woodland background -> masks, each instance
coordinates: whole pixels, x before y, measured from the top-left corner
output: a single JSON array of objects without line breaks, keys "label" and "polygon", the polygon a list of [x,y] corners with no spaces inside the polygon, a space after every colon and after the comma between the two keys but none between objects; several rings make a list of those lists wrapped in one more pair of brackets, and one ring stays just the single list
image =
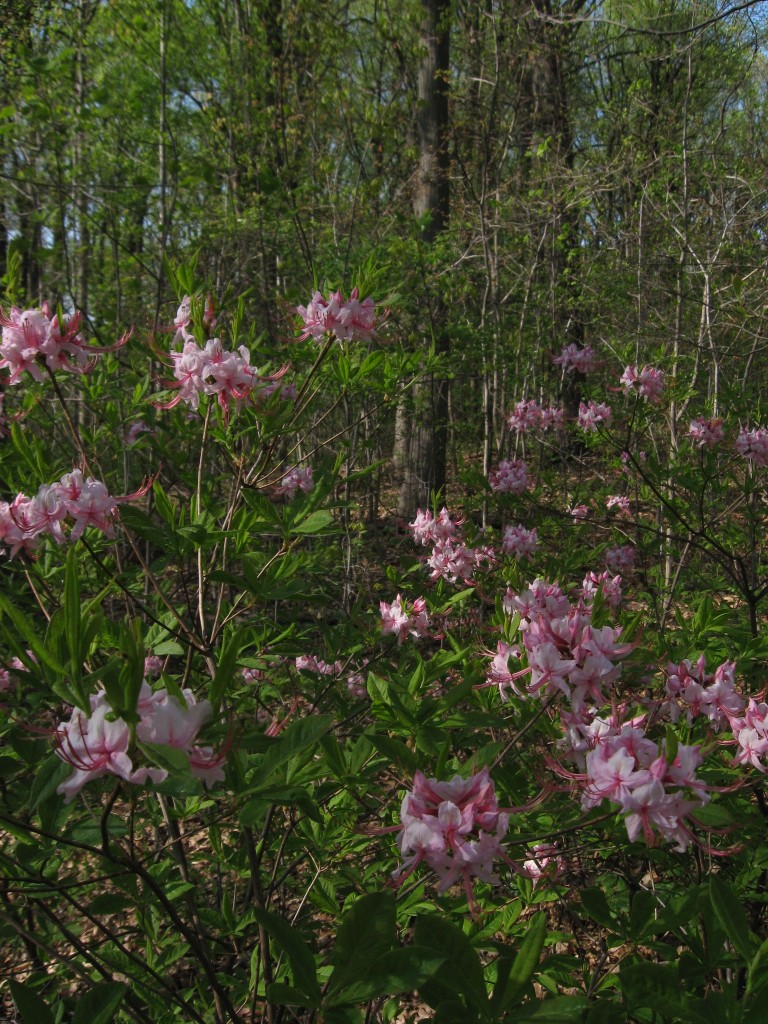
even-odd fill
[{"label": "woodland background", "polygon": [[[377,297],[396,297],[390,331],[416,351],[437,353],[434,370],[376,425],[364,457],[374,460],[393,453],[400,514],[408,515],[461,466],[464,453],[483,454],[484,473],[504,443],[505,416],[516,399],[556,393],[571,413],[578,405],[579,375],[565,386],[551,358],[567,343],[589,344],[618,362],[658,362],[718,412],[725,389],[749,384],[757,403],[765,371],[766,29],[764,3],[721,4],[686,0],[547,0],[310,2],[306,0],[81,0],[71,3],[6,1],[0,14],[0,276],[16,253],[26,305],[49,301],[82,310],[93,338],[112,341],[126,326],[170,322],[175,301],[164,266],[196,251],[219,296],[246,294],[247,314],[263,338],[276,344],[288,333],[286,314],[316,286],[344,285],[363,266],[374,273]],[[673,448],[686,403],[673,403],[668,421]]]}]

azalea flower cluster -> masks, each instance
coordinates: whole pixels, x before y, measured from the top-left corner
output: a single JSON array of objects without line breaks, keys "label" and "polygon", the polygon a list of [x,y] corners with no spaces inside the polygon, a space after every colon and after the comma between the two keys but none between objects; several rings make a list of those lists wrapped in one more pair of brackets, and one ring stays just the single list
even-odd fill
[{"label": "azalea flower cluster", "polygon": [[327,301],[320,291],[316,291],[307,306],[298,306],[297,311],[305,325],[300,340],[311,337],[320,344],[330,334],[340,341],[367,341],[371,340],[376,322],[374,302],[370,297],[360,301],[358,288],[354,288],[347,301],[340,290],[330,294]]},{"label": "azalea flower cluster", "polygon": [[619,381],[624,387],[626,395],[637,394],[649,403],[654,404],[660,400],[664,390],[663,375],[662,370],[646,365],[639,369],[633,365],[627,365]]},{"label": "azalea flower cluster", "polygon": [[768,428],[756,428],[751,430],[741,429],[736,439],[735,444],[736,451],[745,458],[749,459],[757,466],[764,467],[768,466]]},{"label": "azalea flower cluster", "polygon": [[[167,770],[153,767],[134,767],[130,751],[132,744],[130,725],[111,711],[105,692],[101,690],[91,698],[90,716],[78,708],[73,709],[69,720],[58,726],[55,733],[56,754],[73,768],[71,775],[58,786],[57,791],[69,803],[88,782],[109,774],[136,785],[162,782],[168,775]],[[209,787],[224,779],[224,755],[211,747],[197,745],[198,733],[213,711],[208,700],[198,702],[190,690],[183,689],[183,704],[164,689],[153,691],[145,681],[141,688],[137,709],[140,720],[135,729],[137,741],[168,746],[184,751],[188,759],[191,772]]]},{"label": "azalea flower cluster", "polygon": [[566,861],[560,854],[555,843],[543,843],[534,845],[531,857],[523,863],[523,868],[526,873],[533,881],[534,888],[545,878],[554,881],[566,871]]},{"label": "azalea flower cluster", "polygon": [[556,407],[542,407],[534,400],[522,400],[517,403],[507,421],[508,428],[519,434],[529,431],[545,432],[551,428],[561,427],[563,423],[563,411]]},{"label": "azalea flower cluster", "polygon": [[517,494],[522,493],[529,485],[528,468],[524,460],[517,459],[499,461],[498,470],[490,472],[488,478],[491,489],[494,493],[512,493]]},{"label": "azalea flower cluster", "polygon": [[619,545],[606,550],[604,556],[606,565],[611,572],[618,573],[625,573],[629,572],[634,568],[636,557],[636,548],[632,545]]},{"label": "azalea flower cluster", "polygon": [[[333,663],[329,663],[313,655],[301,655],[295,658],[295,669],[323,676],[338,677],[343,674],[345,666],[341,660],[337,660]],[[369,661],[365,658],[360,665],[349,672],[346,679],[346,687],[350,694],[357,699],[365,699],[368,695],[364,671]],[[419,603],[418,601],[414,603],[414,609]],[[244,679],[247,670],[243,670]],[[394,608],[396,602],[389,608]],[[402,601],[399,594],[398,601]],[[428,635],[427,632],[419,635]]]},{"label": "azalea flower cluster", "polygon": [[415,542],[424,546],[448,543],[460,535],[461,520],[454,521],[448,512],[447,508],[443,507],[435,519],[430,510],[424,511],[418,509],[414,522],[409,524]]},{"label": "azalea flower cluster", "polygon": [[701,448],[712,448],[723,441],[723,422],[721,418],[697,418],[690,422],[688,435],[691,442]]},{"label": "azalea flower cluster", "polygon": [[[507,699],[506,688],[510,687],[518,696],[563,694],[575,709],[580,709],[588,699],[602,705],[607,700],[604,687],[611,686],[621,674],[621,666],[615,663],[631,650],[631,645],[619,644],[620,628],[607,626],[598,629],[591,624],[591,606],[581,600],[574,606],[557,585],[537,579],[524,591],[518,594],[509,592],[505,601],[506,608],[521,615],[519,628],[528,666],[513,673],[498,658],[519,657],[519,647],[509,647],[503,651],[500,644],[485,685],[497,685],[503,700]],[[525,676],[529,676],[525,690],[517,683]]]},{"label": "azalea flower cluster", "polygon": [[286,471],[282,479],[280,484],[276,489],[276,496],[284,496],[291,500],[294,498],[299,489],[306,493],[310,493],[314,487],[312,466],[303,468],[294,467]]},{"label": "azalea flower cluster", "polygon": [[295,666],[297,670],[310,672],[316,674],[330,676],[336,676],[341,674],[343,670],[343,664],[340,659],[331,664],[313,655],[301,655],[295,658]]},{"label": "azalea flower cluster", "polygon": [[620,575],[611,576],[609,570],[599,574],[589,571],[583,581],[581,591],[582,599],[587,603],[593,601],[599,589],[606,603],[614,610],[620,605],[622,598],[622,579]]},{"label": "azalea flower cluster", "polygon": [[399,593],[396,599],[390,604],[380,602],[381,625],[382,635],[392,634],[397,636],[398,644],[402,644],[409,636],[420,637],[429,636],[430,625],[424,597],[417,598],[411,605],[403,600]]},{"label": "azalea flower cluster", "polygon": [[[623,721],[612,687],[621,675],[620,660],[628,654],[632,645],[620,643],[620,627],[592,625],[590,606],[583,597],[574,605],[557,586],[538,579],[519,595],[508,592],[504,606],[520,615],[519,630],[528,667],[512,672],[502,664],[503,658],[519,657],[519,648],[500,644],[485,685],[498,685],[504,700],[507,687],[519,695],[561,695],[571,705],[560,714],[565,733],[559,745],[565,758],[576,762],[578,772],[569,771],[557,762],[549,761],[555,771],[579,784],[583,810],[595,808],[606,798],[620,807],[631,842],[641,834],[652,845],[656,832],[675,844],[678,851],[686,848],[693,839],[686,818],[710,798],[695,774],[703,758],[698,747],[679,744],[673,756],[667,757],[664,748],[646,735],[649,714]],[[598,710],[610,702],[614,710],[610,718],[599,717]],[[585,582],[591,585],[607,582],[591,573]],[[530,679],[523,690],[518,682],[528,674]]]},{"label": "azalea flower cluster", "polygon": [[470,579],[477,570],[495,560],[494,550],[486,546],[476,548],[472,548],[465,544],[461,536],[460,521],[452,520],[446,508],[443,508],[436,519],[431,512],[418,509],[415,520],[408,525],[412,531],[415,542],[424,546],[433,544],[433,551],[427,562],[432,571],[431,578],[436,579],[441,577],[452,583],[460,579]]},{"label": "azalea flower cluster", "polygon": [[226,417],[233,403],[236,409],[258,389],[267,398],[269,383],[279,379],[286,372],[287,366],[274,374],[261,376],[255,366],[251,366],[249,351],[245,346],[241,346],[235,351],[225,349],[219,338],[211,338],[202,349],[192,337],[187,337],[181,351],[170,351],[176,383],[168,382],[167,388],[179,389],[171,401],[158,405],[164,409],[171,409],[183,401],[192,409],[198,409],[201,395],[215,396]]},{"label": "azalea flower cluster", "polygon": [[606,503],[606,507],[608,510],[615,508],[622,514],[627,515],[631,514],[630,499],[626,496],[612,495],[607,498]]},{"label": "azalea flower cluster", "polygon": [[595,353],[589,344],[580,349],[574,342],[563,347],[560,354],[552,360],[554,364],[562,366],[564,371],[577,371],[586,375],[595,369],[596,361]]},{"label": "azalea flower cluster", "polygon": [[419,770],[415,773],[412,792],[406,793],[402,803],[399,847],[404,860],[392,875],[399,884],[410,876],[419,863],[424,862],[440,877],[438,892],[443,892],[458,881],[463,882],[470,906],[474,906],[472,879],[477,878],[490,884],[498,884],[499,879],[493,872],[493,860],[499,857],[520,874],[526,873],[511,861],[502,849],[501,842],[508,829],[509,815],[499,809],[494,787],[487,768],[466,780],[457,774],[451,780],[443,782],[425,777]]},{"label": "azalea flower cluster", "polygon": [[519,559],[528,558],[533,554],[538,545],[537,528],[528,529],[520,524],[506,527],[503,535],[501,548],[503,552]]},{"label": "azalea flower cluster", "polygon": [[703,784],[694,774],[704,759],[699,746],[679,744],[673,758],[669,758],[663,748],[644,733],[642,716],[625,723],[614,720],[606,722],[595,717],[586,725],[585,734],[591,734],[595,744],[584,759],[584,773],[581,806],[584,811],[599,806],[605,798],[618,805],[624,815],[628,838],[633,842],[642,833],[647,845],[653,845],[655,840],[654,828],[681,853],[689,846],[693,837],[685,819],[710,799]]},{"label": "azalea flower cluster", "polygon": [[758,700],[765,692],[745,699],[735,690],[735,664],[727,661],[719,666],[714,673],[707,673],[705,659],[702,654],[694,665],[687,659],[678,664],[670,663],[667,668],[667,700],[662,706],[675,722],[683,711],[689,724],[698,716],[706,717],[713,732],[729,728],[734,739],[721,742],[739,747],[731,763],[746,765],[750,764],[762,773],[768,772],[768,704]]},{"label": "azalea flower cluster", "polygon": [[717,668],[714,674],[706,673],[706,658],[702,654],[694,666],[687,658],[678,664],[669,663],[667,667],[666,691],[668,700],[661,706],[675,723],[683,712],[689,725],[698,716],[706,717],[715,733],[728,726],[744,711],[745,701],[735,690],[735,663],[726,661]]},{"label": "azalea flower cluster", "polygon": [[[27,670],[19,658],[14,656],[6,666],[0,667],[0,692],[7,692],[13,687],[14,681],[14,675],[17,673],[25,673]],[[33,661],[37,660],[31,651],[27,650],[27,654],[31,657]]]},{"label": "azalea flower cluster", "polygon": [[[75,469],[70,473],[64,474],[58,482],[41,486],[34,498],[18,493],[11,503],[0,502],[0,544],[7,544],[12,559],[19,550],[33,551],[40,537],[49,534],[60,545],[68,539],[73,543],[78,540],[88,526],[98,529],[112,538],[114,517],[120,504],[133,500],[146,494],[149,484],[129,495],[117,497],[110,495],[104,483],[90,477],[84,478],[80,470]],[[70,519],[69,533],[63,529]]]},{"label": "azalea flower cluster", "polygon": [[[3,327],[0,345],[0,369],[10,369],[10,376],[5,383],[13,385],[19,383],[22,374],[27,371],[36,382],[44,382],[45,376],[44,367],[52,373],[62,369],[71,372],[87,372],[95,363],[95,357],[111,349],[90,347],[80,332],[81,315],[78,311],[68,320],[59,320],[58,314],[52,315],[49,305],[45,303],[41,308],[22,310],[14,305],[7,316],[0,308],[0,323]],[[128,340],[129,334],[125,334],[115,347],[119,347]]]},{"label": "azalea flower cluster", "polygon": [[612,409],[605,403],[596,403],[590,400],[585,406],[584,402],[579,403],[578,424],[579,428],[587,432],[596,432],[599,424],[610,424],[612,417]]},{"label": "azalea flower cluster", "polygon": [[768,704],[750,698],[746,708],[741,715],[731,717],[730,724],[734,739],[739,749],[733,760],[733,764],[750,764],[762,773],[768,772]]},{"label": "azalea flower cluster", "polygon": [[[195,335],[187,329],[193,323],[192,308],[192,298],[186,294],[182,299],[177,311],[174,322],[170,330],[175,330],[174,343],[192,341]],[[204,300],[201,326],[205,335],[210,335],[217,325],[213,298],[209,293]],[[199,295],[198,300],[203,301]]]}]

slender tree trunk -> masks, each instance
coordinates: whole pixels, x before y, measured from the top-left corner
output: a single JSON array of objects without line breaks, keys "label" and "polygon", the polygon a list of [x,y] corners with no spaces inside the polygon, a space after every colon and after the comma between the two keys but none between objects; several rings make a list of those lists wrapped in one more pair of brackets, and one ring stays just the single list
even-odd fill
[{"label": "slender tree trunk", "polygon": [[168,232],[167,213],[167,161],[166,157],[167,123],[167,48],[168,20],[165,0],[161,0],[159,14],[159,53],[160,103],[158,126],[158,179],[159,193],[158,216],[158,269],[155,311],[155,323],[159,323],[164,289],[164,264]]},{"label": "slender tree trunk", "polygon": [[[426,260],[430,259],[430,249],[448,226],[450,211],[450,195],[448,139],[449,120],[448,81],[450,66],[450,0],[422,0],[423,19],[421,29],[423,52],[418,81],[418,121],[419,163],[413,211],[421,223]],[[424,296],[425,317],[422,327],[423,336],[432,340],[443,365],[437,373],[427,375],[415,390],[408,405],[400,411],[400,424],[396,433],[403,448],[395,453],[395,465],[402,465],[404,473],[398,499],[398,515],[409,516],[420,506],[428,506],[432,492],[444,491],[446,482],[448,407],[448,382],[445,375],[449,344],[443,300],[435,288]]]}]

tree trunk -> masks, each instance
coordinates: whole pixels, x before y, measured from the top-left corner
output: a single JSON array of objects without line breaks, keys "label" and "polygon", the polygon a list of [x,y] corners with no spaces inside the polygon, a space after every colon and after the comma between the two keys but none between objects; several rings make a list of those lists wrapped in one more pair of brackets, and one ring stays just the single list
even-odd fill
[{"label": "tree trunk", "polygon": [[[448,225],[450,209],[448,134],[449,124],[448,83],[450,56],[450,5],[448,0],[422,0],[423,18],[421,29],[423,52],[418,81],[418,114],[417,127],[420,156],[413,207],[415,215],[421,221],[421,235],[425,248],[425,260],[429,261],[431,248]],[[442,363],[438,372],[426,376],[414,390],[409,400],[399,411],[397,437],[399,445],[395,453],[395,464],[403,467],[403,477],[399,492],[398,515],[409,516],[420,506],[428,506],[432,493],[444,491],[446,480],[448,405],[448,382],[445,375],[449,344],[443,299],[434,287],[425,291],[423,306],[426,315],[421,328],[423,336],[431,339]]]}]

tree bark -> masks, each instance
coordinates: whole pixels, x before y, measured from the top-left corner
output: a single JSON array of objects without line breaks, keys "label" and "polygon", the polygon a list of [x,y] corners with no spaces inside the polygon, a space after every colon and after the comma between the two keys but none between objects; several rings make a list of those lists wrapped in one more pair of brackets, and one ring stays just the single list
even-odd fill
[{"label": "tree bark", "polygon": [[[417,128],[419,148],[419,161],[413,207],[420,222],[426,262],[432,258],[430,250],[448,226],[450,214],[450,163],[448,147],[449,126],[450,0],[422,0],[423,18],[421,28],[422,58],[419,70]],[[409,516],[420,506],[428,506],[432,493],[444,492],[446,481],[448,410],[448,382],[446,373],[449,339],[445,324],[445,306],[437,288],[427,288],[423,300],[425,316],[421,329],[424,336],[432,341],[442,364],[438,372],[429,374],[416,386],[410,399],[399,411],[396,438],[395,464],[403,467],[403,477],[398,498],[398,515]]]}]

